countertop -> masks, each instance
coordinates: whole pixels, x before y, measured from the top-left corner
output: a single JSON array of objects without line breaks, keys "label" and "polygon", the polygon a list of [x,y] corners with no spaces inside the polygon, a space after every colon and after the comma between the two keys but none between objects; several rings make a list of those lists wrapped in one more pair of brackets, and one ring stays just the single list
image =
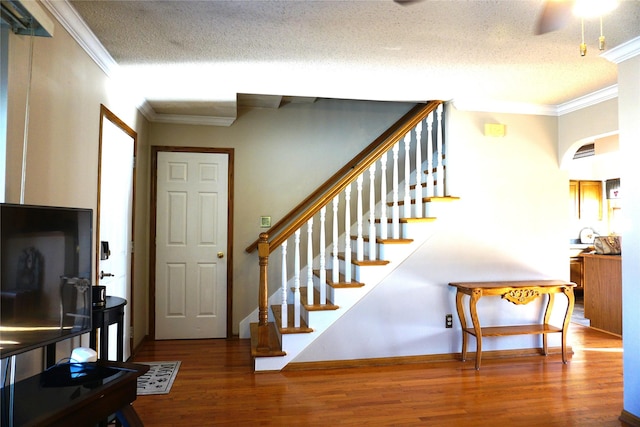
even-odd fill
[{"label": "countertop", "polygon": [[608,255],[592,253],[583,253],[578,256],[584,257],[595,258],[601,258],[615,260],[621,260],[621,255]]}]

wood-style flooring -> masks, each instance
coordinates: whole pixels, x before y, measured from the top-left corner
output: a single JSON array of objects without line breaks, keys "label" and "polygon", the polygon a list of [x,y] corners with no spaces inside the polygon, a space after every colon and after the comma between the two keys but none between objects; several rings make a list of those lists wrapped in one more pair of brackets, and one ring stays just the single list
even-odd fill
[{"label": "wood-style flooring", "polygon": [[574,352],[567,365],[562,364],[560,354],[498,359],[483,358],[481,371],[475,371],[473,358],[465,362],[453,361],[390,366],[263,373],[252,373],[249,340],[148,341],[136,354],[133,362],[181,360],[182,364],[170,393],[166,395],[139,396],[133,405],[146,426],[252,426],[256,425],[269,426],[496,426],[503,427],[526,426],[621,426],[618,418],[623,408],[622,339],[571,323],[568,341]]}]

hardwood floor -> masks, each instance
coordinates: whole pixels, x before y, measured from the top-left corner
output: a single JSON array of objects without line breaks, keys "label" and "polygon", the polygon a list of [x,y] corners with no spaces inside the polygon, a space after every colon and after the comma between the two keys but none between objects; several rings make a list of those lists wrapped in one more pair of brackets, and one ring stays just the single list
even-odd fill
[{"label": "hardwood floor", "polygon": [[620,426],[618,419],[622,409],[623,380],[622,375],[622,339],[571,323],[568,341],[574,352],[567,365],[562,364],[560,355],[492,359],[483,357],[482,369],[475,372],[473,360],[389,366],[268,373],[252,373],[249,339],[146,342],[133,360],[138,362],[180,360],[182,364],[170,393],[166,395],[139,396],[133,405],[146,426],[211,426],[215,425],[314,426],[410,426],[414,425],[435,426]]}]

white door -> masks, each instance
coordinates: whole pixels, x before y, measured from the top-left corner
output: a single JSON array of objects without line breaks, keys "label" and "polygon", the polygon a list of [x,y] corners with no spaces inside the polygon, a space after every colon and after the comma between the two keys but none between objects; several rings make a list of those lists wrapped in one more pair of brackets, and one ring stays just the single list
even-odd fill
[{"label": "white door", "polygon": [[226,338],[227,264],[226,260],[228,209],[228,155],[216,153],[158,152],[157,164],[156,251],[156,269],[155,282],[156,290],[155,325],[156,339]]},{"label": "white door", "polygon": [[[103,115],[100,152],[99,228],[97,236],[98,248],[100,242],[108,242],[110,253],[107,259],[98,261],[98,284],[106,286],[106,294],[126,299],[124,326],[124,361],[131,355],[130,341],[131,337],[129,328],[131,313],[131,274],[133,199],[133,184],[135,140],[128,132],[134,131],[122,129],[108,118],[116,116]],[[109,330],[109,360],[116,360],[117,330],[115,325],[110,325]]]}]

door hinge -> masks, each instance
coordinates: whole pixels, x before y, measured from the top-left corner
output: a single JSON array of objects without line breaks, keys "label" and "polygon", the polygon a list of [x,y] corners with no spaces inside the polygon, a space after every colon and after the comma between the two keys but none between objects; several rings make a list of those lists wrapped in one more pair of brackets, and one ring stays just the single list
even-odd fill
[{"label": "door hinge", "polygon": [[130,252],[133,253],[134,253],[134,241],[131,241],[130,244]]}]

